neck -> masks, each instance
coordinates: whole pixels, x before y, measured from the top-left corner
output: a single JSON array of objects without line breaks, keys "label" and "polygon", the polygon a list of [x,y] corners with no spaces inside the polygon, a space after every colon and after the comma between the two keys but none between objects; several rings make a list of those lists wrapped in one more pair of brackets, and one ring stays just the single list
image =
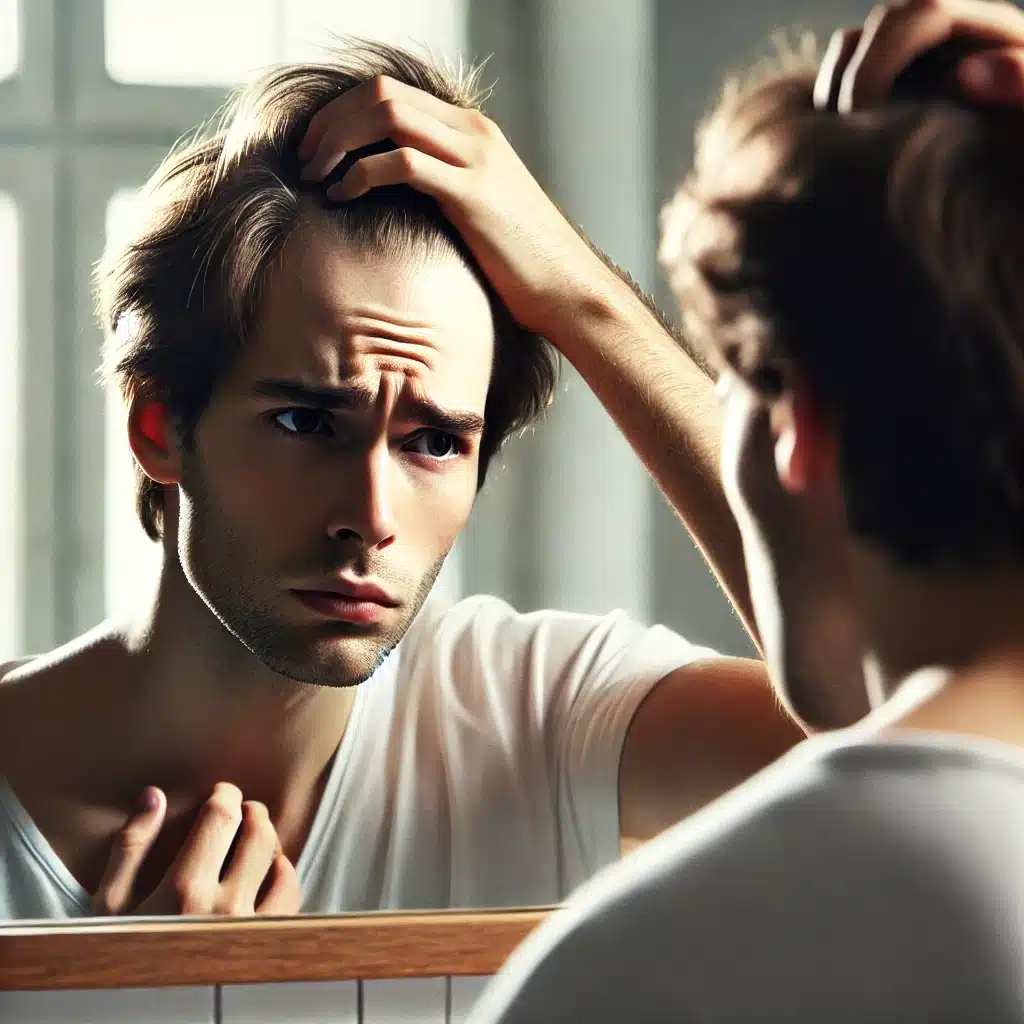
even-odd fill
[{"label": "neck", "polygon": [[118,778],[137,787],[151,783],[168,791],[169,805],[193,805],[206,799],[218,781],[231,781],[240,788],[245,798],[265,802],[275,820],[297,816],[318,792],[347,724],[356,688],[330,688],[295,682],[272,672],[225,629],[182,576],[176,562],[169,560],[155,594],[127,621],[114,628],[116,646],[124,653],[106,691],[118,706],[110,721],[117,724]]},{"label": "neck", "polygon": [[872,719],[878,726],[959,732],[1024,745],[1024,572],[1017,568],[974,573],[912,573],[866,558],[860,572],[862,599],[870,640],[869,656],[886,703]]}]

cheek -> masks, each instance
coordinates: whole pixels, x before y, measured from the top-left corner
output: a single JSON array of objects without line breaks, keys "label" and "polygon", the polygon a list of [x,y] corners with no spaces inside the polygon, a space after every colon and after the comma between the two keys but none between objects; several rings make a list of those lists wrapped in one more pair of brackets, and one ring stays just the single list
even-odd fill
[{"label": "cheek", "polygon": [[396,532],[399,540],[406,539],[419,549],[439,553],[449,550],[465,526],[472,511],[476,496],[477,468],[475,461],[466,460],[465,465],[442,472],[417,474],[399,466],[394,467],[395,479],[392,491]]}]

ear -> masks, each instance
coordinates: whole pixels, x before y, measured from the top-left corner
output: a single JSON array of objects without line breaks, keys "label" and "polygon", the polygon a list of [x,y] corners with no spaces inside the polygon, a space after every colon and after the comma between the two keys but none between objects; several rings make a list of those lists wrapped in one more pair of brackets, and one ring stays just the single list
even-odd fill
[{"label": "ear", "polygon": [[775,443],[774,450],[777,475],[784,489],[793,494],[802,494],[836,478],[837,450],[835,435],[830,421],[813,391],[805,380],[798,378],[787,392],[773,404],[771,411],[771,424]]},{"label": "ear", "polygon": [[158,484],[177,484],[180,480],[180,461],[174,426],[163,404],[152,400],[138,399],[131,404],[128,416],[128,438],[133,455],[144,473]]}]

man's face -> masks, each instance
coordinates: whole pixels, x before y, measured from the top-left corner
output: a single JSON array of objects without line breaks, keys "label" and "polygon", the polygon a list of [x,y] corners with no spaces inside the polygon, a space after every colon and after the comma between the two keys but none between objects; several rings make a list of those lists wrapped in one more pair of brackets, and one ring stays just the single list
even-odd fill
[{"label": "man's face", "polygon": [[193,587],[231,633],[272,670],[290,678],[322,685],[350,685],[363,681],[399,641],[425,599],[475,500],[480,443],[494,347],[491,311],[484,289],[457,257],[414,249],[406,257],[380,256],[342,242],[329,227],[304,227],[291,237],[266,289],[257,329],[199,421],[192,450],[184,454],[178,516],[178,557]]},{"label": "man's face", "polygon": [[[783,703],[809,728],[826,729],[848,726],[868,712],[863,671],[863,640],[852,580],[851,561],[852,544],[834,468],[823,471],[820,436],[802,413],[786,414],[785,426],[733,371],[725,370],[717,387],[724,409],[721,469],[725,493],[742,535],[752,602],[769,670]],[[792,459],[816,466],[796,489],[783,483]]]}]

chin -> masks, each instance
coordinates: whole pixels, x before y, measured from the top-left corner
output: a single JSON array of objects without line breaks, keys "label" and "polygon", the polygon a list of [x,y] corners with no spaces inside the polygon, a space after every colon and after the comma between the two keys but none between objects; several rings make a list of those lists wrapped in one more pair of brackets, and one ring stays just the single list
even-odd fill
[{"label": "chin", "polygon": [[293,627],[275,630],[273,637],[262,631],[258,637],[235,634],[260,663],[275,674],[293,682],[333,688],[355,686],[367,680],[387,659],[395,645],[377,631],[372,635],[339,635],[336,630],[329,635],[312,636]]}]

